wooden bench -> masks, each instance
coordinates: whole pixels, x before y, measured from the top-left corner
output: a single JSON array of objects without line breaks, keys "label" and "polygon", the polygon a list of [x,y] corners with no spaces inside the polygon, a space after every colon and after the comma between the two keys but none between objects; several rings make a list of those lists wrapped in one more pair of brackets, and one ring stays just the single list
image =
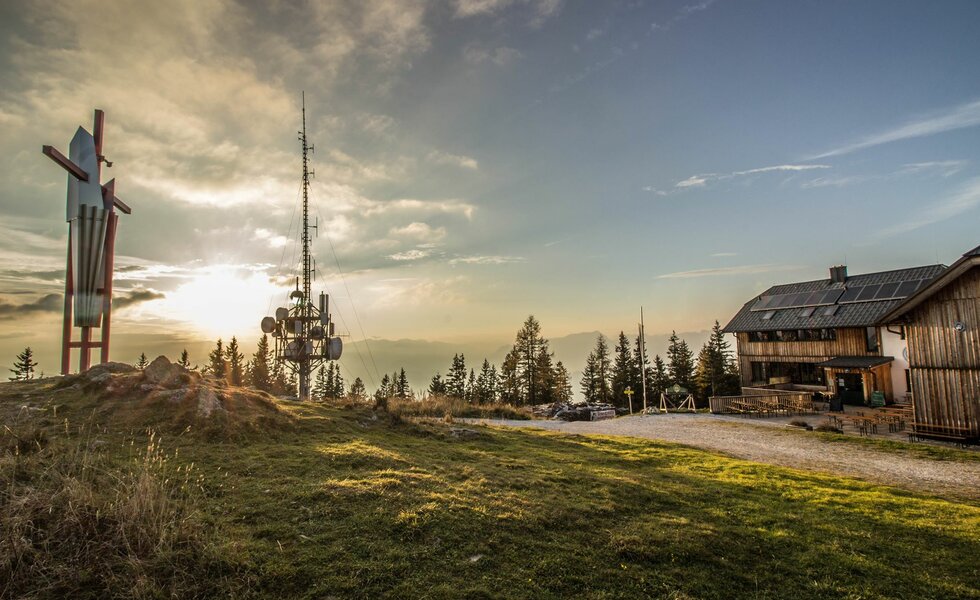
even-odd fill
[{"label": "wooden bench", "polygon": [[972,443],[975,444],[980,438],[980,433],[970,428],[964,427],[940,425],[921,423],[911,423],[912,430],[908,433],[910,442],[915,442],[923,439],[934,439],[952,442],[962,447],[965,447]]}]

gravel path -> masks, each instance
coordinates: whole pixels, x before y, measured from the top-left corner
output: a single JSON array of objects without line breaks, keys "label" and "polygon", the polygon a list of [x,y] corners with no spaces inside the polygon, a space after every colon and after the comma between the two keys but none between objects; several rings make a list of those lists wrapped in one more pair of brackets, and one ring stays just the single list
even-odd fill
[{"label": "gravel path", "polygon": [[499,426],[543,429],[578,434],[618,435],[668,441],[720,452],[743,459],[788,467],[833,473],[934,494],[980,500],[980,462],[944,461],[916,458],[848,443],[827,441],[784,429],[781,424],[749,423],[740,418],[707,415],[672,414],[668,415],[635,416],[595,422],[534,421],[504,420],[474,420],[470,422]]}]

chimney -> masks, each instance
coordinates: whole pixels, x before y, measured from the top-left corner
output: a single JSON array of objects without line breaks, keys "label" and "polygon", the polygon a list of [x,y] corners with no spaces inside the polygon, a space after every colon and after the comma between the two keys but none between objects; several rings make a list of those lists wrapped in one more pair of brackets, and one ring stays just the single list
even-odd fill
[{"label": "chimney", "polygon": [[830,275],[831,283],[834,284],[840,283],[841,284],[845,283],[847,278],[847,269],[846,265],[838,265],[830,268]]}]

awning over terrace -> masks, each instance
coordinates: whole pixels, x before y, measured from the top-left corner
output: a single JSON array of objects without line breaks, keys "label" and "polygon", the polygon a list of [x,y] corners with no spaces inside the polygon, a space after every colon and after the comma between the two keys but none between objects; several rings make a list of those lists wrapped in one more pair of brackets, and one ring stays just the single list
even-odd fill
[{"label": "awning over terrace", "polygon": [[840,356],[815,364],[816,367],[843,369],[847,368],[854,369],[869,369],[893,362],[894,358],[887,356]]}]

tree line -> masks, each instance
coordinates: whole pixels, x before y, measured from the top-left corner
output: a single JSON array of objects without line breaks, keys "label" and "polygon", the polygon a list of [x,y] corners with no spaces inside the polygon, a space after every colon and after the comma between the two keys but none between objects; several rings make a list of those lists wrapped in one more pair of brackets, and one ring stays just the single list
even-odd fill
[{"label": "tree line", "polygon": [[[695,357],[687,343],[672,331],[665,360],[658,354],[650,361],[643,351],[639,337],[631,338],[621,331],[612,350],[601,333],[587,359],[579,385],[583,400],[592,403],[606,403],[626,408],[630,402],[627,389],[634,394],[634,406],[639,406],[645,382],[648,405],[660,400],[658,395],[677,384],[694,394],[701,404],[711,395],[733,395],[741,393],[736,359],[716,320],[709,337]],[[474,404],[504,403],[519,406],[570,402],[573,396],[571,376],[563,363],[555,358],[536,318],[531,314],[517,331],[514,343],[499,367],[484,358],[479,369],[467,368],[465,354],[455,354],[444,378],[440,371],[433,375],[425,392],[429,396],[452,397]],[[231,385],[246,386],[278,395],[295,394],[297,377],[276,360],[265,333],[258,342],[255,352],[247,361],[234,335],[226,346],[219,337],[203,368],[191,365],[187,349],[183,350],[177,364],[226,381]],[[365,384],[358,376],[346,387],[339,363],[330,362],[317,370],[311,392],[316,398],[363,400],[368,398]],[[403,368],[393,373],[384,375],[372,396],[377,403],[391,398],[416,398]],[[17,358],[11,380],[32,380],[36,366],[31,349],[27,348]],[[135,365],[142,370],[149,364],[144,352]]]}]

